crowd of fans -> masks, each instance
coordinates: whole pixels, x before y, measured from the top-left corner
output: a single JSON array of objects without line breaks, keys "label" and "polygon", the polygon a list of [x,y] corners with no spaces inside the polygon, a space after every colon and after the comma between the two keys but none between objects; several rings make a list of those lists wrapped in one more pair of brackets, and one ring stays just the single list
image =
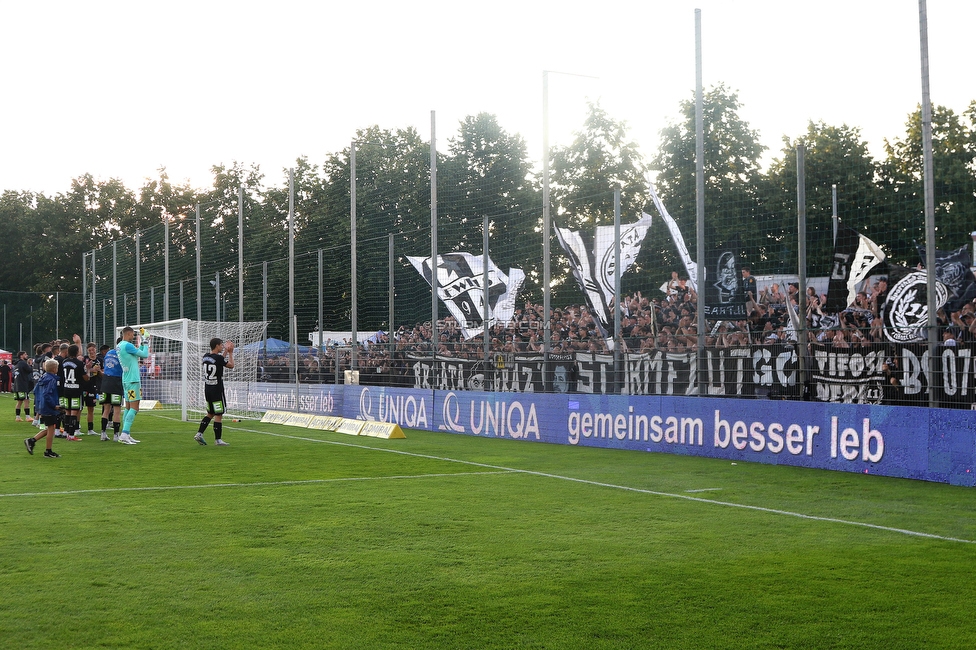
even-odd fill
[{"label": "crowd of fans", "polygon": [[[674,272],[658,296],[650,297],[639,291],[624,298],[621,349],[631,353],[662,351],[677,353],[695,350],[698,344],[697,307],[698,295],[687,280]],[[753,345],[789,344],[796,341],[796,327],[791,321],[789,305],[800,320],[798,283],[769,282],[759,286],[746,267],[742,273],[747,316],[736,320],[706,321],[705,347],[726,348]],[[881,316],[888,289],[885,277],[870,278],[847,308],[839,312],[826,311],[827,296],[808,286],[804,318],[809,344],[836,349],[866,348],[885,343]],[[430,322],[402,327],[391,333],[381,333],[375,341],[358,344],[357,363],[361,380],[379,376],[394,384],[410,373],[409,356],[432,356]],[[551,354],[563,355],[579,353],[609,354],[608,346],[587,306],[573,305],[552,310]],[[543,353],[543,306],[526,301],[507,324],[498,324],[489,329],[489,360],[498,355],[538,355]],[[344,371],[352,368],[351,343],[321,350],[312,349],[300,358],[302,380],[314,382],[342,381]],[[460,325],[452,316],[439,321],[436,356],[475,361],[485,360],[485,347],[481,334],[465,341]],[[970,303],[948,317],[940,310],[940,333],[944,346],[976,340],[976,305]],[[291,355],[265,359],[261,373],[269,381],[288,381],[294,378]]]}]

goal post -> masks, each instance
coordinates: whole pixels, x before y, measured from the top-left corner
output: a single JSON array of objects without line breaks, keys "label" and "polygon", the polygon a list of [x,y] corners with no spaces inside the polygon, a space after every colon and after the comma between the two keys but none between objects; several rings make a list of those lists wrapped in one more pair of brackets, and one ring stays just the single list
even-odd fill
[{"label": "goal post", "polygon": [[[183,319],[139,324],[131,327],[145,330],[149,338],[149,358],[141,364],[143,399],[156,400],[165,408],[179,409],[182,420],[187,421],[191,415],[202,414],[206,411],[203,389],[202,357],[209,351],[211,338],[235,342],[234,356],[235,366],[224,370],[224,381],[228,414],[245,418],[260,418],[262,413],[248,409],[248,395],[251,384],[257,381],[260,344],[265,335],[267,322],[198,321]],[[120,336],[121,327],[116,330],[116,337]]]}]

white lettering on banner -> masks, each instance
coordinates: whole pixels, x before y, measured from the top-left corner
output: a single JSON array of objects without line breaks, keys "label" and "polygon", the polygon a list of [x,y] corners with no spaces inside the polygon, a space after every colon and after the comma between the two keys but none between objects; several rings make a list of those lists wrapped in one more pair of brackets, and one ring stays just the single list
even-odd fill
[{"label": "white lettering on banner", "polygon": [[664,419],[656,415],[651,417],[633,412],[635,407],[629,406],[627,414],[593,413],[573,411],[569,414],[567,422],[568,442],[574,445],[579,444],[581,438],[609,439],[651,442],[659,443],[663,440],[670,444],[703,445],[703,422],[698,418],[678,418],[672,416]]},{"label": "white lettering on banner", "polygon": [[379,398],[378,406],[374,415],[374,402],[369,388],[362,388],[360,394],[360,405],[358,419],[391,423],[412,428],[427,428],[428,424],[426,401],[423,397],[418,398],[413,395],[409,395],[386,393]]},{"label": "white lettering on banner", "polygon": [[862,461],[876,463],[882,459],[885,445],[883,435],[877,430],[871,428],[869,417],[862,420],[862,431],[860,436],[855,428],[846,428],[839,433],[838,416],[831,416],[831,429],[830,454],[831,458],[838,458],[838,452],[845,460],[854,461],[860,456]]},{"label": "white lettering on banner", "polygon": [[536,440],[541,440],[538,417],[534,403],[530,403],[527,412],[519,400],[508,403],[504,401],[495,401],[494,406],[487,400],[482,399],[470,401],[470,422],[471,432],[476,435],[487,435],[492,434],[499,437],[508,436],[517,439],[527,438],[532,434]]},{"label": "white lettering on banner", "polygon": [[778,453],[785,448],[791,455],[813,455],[814,438],[820,431],[820,427],[812,425],[803,426],[799,424],[791,424],[784,430],[783,424],[775,422],[767,424],[757,421],[747,424],[741,420],[730,423],[722,419],[720,411],[715,410],[714,443],[715,448],[727,449],[730,444],[737,450],[744,450],[748,448],[756,453],[767,449],[773,453]]}]

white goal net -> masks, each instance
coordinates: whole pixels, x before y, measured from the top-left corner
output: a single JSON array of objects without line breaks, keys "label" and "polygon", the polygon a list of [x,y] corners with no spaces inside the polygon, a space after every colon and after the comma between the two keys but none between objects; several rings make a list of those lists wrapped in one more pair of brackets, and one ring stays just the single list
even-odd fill
[{"label": "white goal net", "polygon": [[165,406],[180,409],[182,420],[188,420],[190,415],[204,414],[206,408],[203,391],[202,357],[209,352],[211,339],[216,338],[235,343],[234,357],[235,367],[224,371],[224,381],[227,405],[227,414],[233,417],[260,418],[262,413],[248,409],[248,395],[250,384],[257,381],[259,345],[265,334],[267,322],[219,322],[178,319],[169,321],[143,324],[132,327],[145,329],[149,337],[150,355],[141,367],[143,400],[156,400]]}]

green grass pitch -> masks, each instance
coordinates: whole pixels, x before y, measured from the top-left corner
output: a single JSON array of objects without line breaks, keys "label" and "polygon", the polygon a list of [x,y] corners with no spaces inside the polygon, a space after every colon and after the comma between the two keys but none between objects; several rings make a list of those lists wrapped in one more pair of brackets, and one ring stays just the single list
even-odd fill
[{"label": "green grass pitch", "polygon": [[646,453],[601,450],[407,430],[407,440],[379,440],[251,422],[226,423],[228,447],[200,446],[191,439],[197,424],[179,422],[171,411],[142,412],[132,430],[140,445],[129,446],[85,436],[83,442],[54,441],[60,460],[28,455],[22,441],[34,429],[14,420],[13,401],[4,394],[0,406],[0,647],[19,648],[973,648],[976,643],[976,495],[972,489],[881,477]]}]

